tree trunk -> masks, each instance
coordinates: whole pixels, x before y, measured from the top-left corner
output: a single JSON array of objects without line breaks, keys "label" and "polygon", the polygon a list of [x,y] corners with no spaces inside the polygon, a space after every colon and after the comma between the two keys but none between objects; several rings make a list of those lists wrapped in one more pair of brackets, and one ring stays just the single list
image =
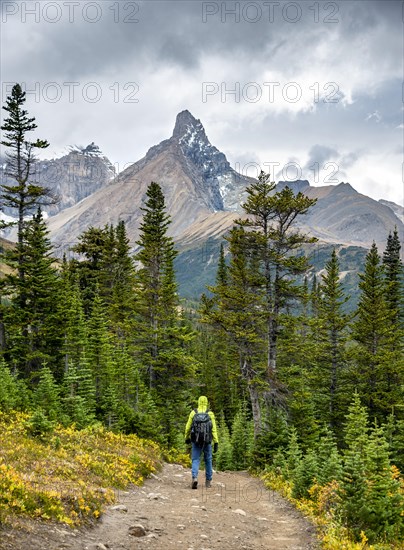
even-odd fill
[{"label": "tree trunk", "polygon": [[254,432],[254,439],[256,439],[260,434],[262,430],[262,421],[258,390],[254,384],[249,384],[249,391],[252,409],[253,416]]},{"label": "tree trunk", "polygon": [[253,380],[253,371],[250,362],[247,358],[244,358],[242,362],[241,368],[243,376],[247,382],[249,391],[252,409],[254,429],[254,438],[256,439],[262,430],[262,420],[261,409],[259,399],[259,392]]}]

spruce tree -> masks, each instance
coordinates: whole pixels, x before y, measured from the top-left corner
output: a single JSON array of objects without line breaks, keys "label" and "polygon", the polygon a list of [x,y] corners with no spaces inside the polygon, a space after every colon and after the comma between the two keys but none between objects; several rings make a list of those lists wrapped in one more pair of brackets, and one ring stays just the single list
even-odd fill
[{"label": "spruce tree", "polygon": [[[177,404],[177,415],[180,410],[186,415],[185,401],[190,392],[188,383],[196,368],[196,363],[189,353],[189,342],[194,338],[179,312],[179,302],[173,262],[176,255],[172,238],[168,236],[168,229],[171,222],[166,210],[164,195],[158,183],[152,182],[147,189],[138,243],[139,250],[134,258],[140,263],[137,272],[137,294],[136,305],[138,344],[138,356],[146,368],[147,380],[155,400],[163,410],[167,410]],[[179,427],[178,416],[167,414],[162,417],[164,422],[163,430],[169,438],[176,437]]]},{"label": "spruce tree", "polygon": [[279,401],[279,383],[276,372],[281,315],[285,313],[289,302],[301,293],[296,284],[296,276],[304,274],[308,267],[307,258],[295,252],[304,244],[315,240],[294,230],[293,226],[297,217],[304,214],[316,202],[299,193],[296,197],[288,187],[274,194],[274,184],[269,181],[269,176],[261,172],[258,181],[247,188],[247,199],[243,206],[248,218],[238,220],[226,238],[229,243],[230,259],[225,286],[220,283],[210,289],[214,298],[204,297],[202,307],[204,319],[231,336],[239,351],[241,376],[247,384],[250,396],[256,438],[262,430],[262,399],[265,394],[267,404]]},{"label": "spruce tree", "polygon": [[27,408],[29,399],[29,391],[24,381],[20,379],[14,374],[10,370],[7,366],[3,358],[0,358],[0,411],[8,411]]},{"label": "spruce tree", "polygon": [[146,347],[145,361],[147,362],[150,387],[155,387],[163,367],[159,363],[159,341],[163,327],[168,324],[176,316],[175,309],[177,302],[175,283],[173,277],[173,261],[176,255],[173,240],[166,234],[170,223],[170,218],[166,212],[164,195],[158,183],[152,182],[149,186],[146,193],[147,199],[145,205],[142,209],[144,213],[142,222],[140,226],[140,236],[137,242],[140,249],[135,258],[141,263],[138,273],[141,296],[140,304],[142,316],[145,322],[143,325],[145,332],[144,336]]},{"label": "spruce tree", "polygon": [[395,542],[404,540],[404,496],[401,489],[397,470],[391,468],[388,445],[383,430],[375,424],[370,433],[365,462],[367,474],[367,489],[366,508],[363,512],[366,523],[366,533],[370,542],[383,541]]},{"label": "spruce tree", "polygon": [[356,393],[350,406],[349,411],[346,417],[347,421],[345,431],[345,441],[346,449],[344,453],[342,478],[339,490],[339,494],[341,498],[340,512],[343,522],[353,533],[355,538],[359,538],[361,532],[365,530],[366,524],[363,516],[366,509],[367,493],[366,488],[367,478],[365,462],[369,435],[368,418],[367,410],[362,405],[358,394]]},{"label": "spruce tree", "polygon": [[360,540],[363,531],[371,544],[380,542],[391,543],[403,540],[404,536],[404,523],[403,519],[404,505],[404,499],[398,478],[398,469],[391,468],[388,445],[383,430],[376,425],[369,429],[367,411],[361,404],[358,394],[355,394],[354,399],[349,409],[345,435],[345,440],[347,447],[344,454],[343,476],[339,491],[341,499],[340,504],[340,514],[346,525],[356,540]]},{"label": "spruce tree", "polygon": [[277,347],[279,331],[279,317],[282,310],[291,298],[296,295],[296,287],[293,278],[300,274],[304,274],[308,268],[308,262],[305,256],[292,253],[301,248],[303,244],[315,242],[317,240],[292,229],[297,217],[306,214],[309,208],[316,203],[316,199],[310,199],[299,192],[296,196],[288,186],[273,194],[274,184],[269,181],[269,174],[261,173],[257,182],[246,188],[248,196],[247,200],[242,206],[248,217],[247,221],[240,220],[238,223],[251,229],[255,246],[260,250],[262,257],[261,269],[265,279],[265,288],[267,335],[267,359],[268,369],[275,371],[277,360]]},{"label": "spruce tree", "polygon": [[79,390],[81,382],[80,374],[75,366],[71,365],[65,374],[63,385],[63,394],[62,401],[63,409],[70,422],[74,422],[79,429],[91,423],[94,419],[90,412],[84,397],[79,394]]},{"label": "spruce tree", "polygon": [[403,383],[402,356],[398,357],[392,351],[392,342],[395,338],[394,329],[391,322],[391,314],[386,299],[386,289],[383,270],[376,245],[373,244],[366,258],[364,273],[360,274],[360,281],[359,285],[361,292],[353,328],[353,337],[356,341],[357,345],[353,352],[353,380],[357,385],[359,391],[372,416],[376,416],[381,422],[387,419],[392,407],[402,402],[402,387]]},{"label": "spruce tree", "polygon": [[404,268],[400,256],[401,245],[398,234],[397,227],[394,232],[388,236],[386,248],[383,254],[383,264],[385,272],[386,288],[386,301],[391,314],[391,320],[395,328],[397,339],[396,343],[402,348],[403,344],[404,300]]},{"label": "spruce tree", "polygon": [[72,247],[72,251],[80,255],[80,258],[72,261],[70,267],[73,273],[77,276],[81,290],[84,309],[87,317],[90,313],[95,294],[99,294],[104,297],[112,291],[108,286],[112,277],[110,273],[105,272],[104,268],[109,266],[111,250],[109,245],[111,236],[108,226],[103,228],[90,227],[82,234],[78,237],[79,243]]},{"label": "spruce tree", "polygon": [[334,248],[330,259],[326,264],[320,287],[321,291],[321,297],[318,303],[319,322],[317,326],[317,334],[320,341],[319,355],[315,372],[314,389],[317,409],[322,420],[326,420],[331,428],[341,437],[343,417],[346,405],[344,398],[346,367],[345,347],[348,335],[348,326],[351,316],[344,311],[344,306],[349,299],[345,294],[340,277],[339,261]]},{"label": "spruce tree", "polygon": [[338,451],[336,439],[330,429],[326,426],[316,446],[316,454],[318,463],[317,480],[319,484],[324,486],[334,480],[340,481],[342,474],[342,460]]},{"label": "spruce tree", "polygon": [[[29,215],[40,205],[56,203],[56,197],[46,188],[38,184],[35,180],[35,151],[47,148],[49,144],[46,140],[38,139],[34,141],[29,141],[28,133],[34,131],[37,127],[34,117],[30,117],[24,107],[26,100],[26,95],[19,84],[15,84],[12,89],[11,95],[6,98],[6,103],[2,108],[9,114],[1,127],[4,133],[4,138],[0,143],[8,149],[6,154],[7,160],[5,175],[13,181],[1,184],[1,206],[9,208],[17,215],[17,236],[16,257],[18,277],[23,282],[25,275],[24,233]],[[25,305],[25,296],[21,294],[20,299],[23,308]]]},{"label": "spruce tree", "polygon": [[217,469],[222,470],[233,470],[233,449],[230,436],[230,433],[224,417],[223,410],[219,416],[218,423],[218,433],[220,444],[216,458],[216,465]]},{"label": "spruce tree", "polygon": [[[4,310],[8,337],[8,347],[7,354],[11,363],[16,366],[23,375],[28,377],[39,371],[43,363],[47,363],[54,373],[56,377],[60,379],[62,374],[60,349],[62,340],[60,303],[60,280],[55,265],[55,260],[52,256],[52,246],[49,239],[49,232],[43,219],[42,213],[40,208],[24,230],[23,246],[24,250],[24,278],[19,277],[18,271],[7,275],[5,280],[10,297],[10,306]],[[13,249],[8,255],[9,260],[14,257]]]},{"label": "spruce tree", "polygon": [[[113,382],[111,376],[113,356],[112,339],[108,326],[104,304],[96,288],[96,292],[91,309],[91,314],[88,323],[88,334],[85,355],[95,383],[95,396],[98,414],[104,414],[106,410],[105,406],[106,394],[107,390]],[[109,401],[111,396],[108,396]]]},{"label": "spruce tree", "polygon": [[63,330],[64,333],[62,349],[64,357],[64,370],[66,373],[71,365],[78,367],[85,352],[87,345],[87,326],[79,287],[76,281],[70,279],[68,270],[65,266],[62,277],[62,291],[64,311]]},{"label": "spruce tree", "polygon": [[60,393],[60,389],[57,384],[51,371],[48,367],[44,366],[40,372],[38,384],[33,394],[33,402],[36,409],[42,411],[50,421],[55,422],[60,420],[61,404]]},{"label": "spruce tree", "polygon": [[206,296],[202,296],[202,319],[232,339],[234,345],[238,353],[235,359],[238,364],[240,376],[248,390],[251,404],[256,438],[262,431],[262,412],[261,395],[268,387],[267,367],[265,359],[266,340],[265,305],[265,281],[257,266],[260,255],[256,247],[252,246],[249,233],[242,227],[235,226],[231,230],[227,239],[229,243],[230,261],[227,272],[228,279],[227,284],[208,288],[214,293],[212,298]]},{"label": "spruce tree", "polygon": [[136,297],[135,290],[135,270],[133,260],[130,251],[130,246],[126,231],[125,223],[121,220],[115,228],[114,250],[113,263],[113,277],[110,309],[111,313],[111,324],[115,333],[121,338],[128,336],[133,332],[134,321],[133,317]]},{"label": "spruce tree", "polygon": [[235,470],[244,470],[250,465],[253,433],[251,430],[252,424],[248,417],[245,403],[242,403],[233,420],[231,434],[231,444],[233,452],[232,457],[232,463]]}]

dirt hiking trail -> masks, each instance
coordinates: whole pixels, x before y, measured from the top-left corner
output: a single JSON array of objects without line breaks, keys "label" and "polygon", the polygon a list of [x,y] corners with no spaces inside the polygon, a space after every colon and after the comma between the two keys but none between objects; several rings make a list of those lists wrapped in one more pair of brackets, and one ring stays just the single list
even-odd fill
[{"label": "dirt hiking trail", "polygon": [[204,472],[200,470],[198,490],[192,490],[190,486],[190,471],[178,465],[165,464],[161,471],[146,481],[143,486],[119,492],[117,503],[109,507],[95,527],[87,529],[71,530],[58,525],[33,522],[27,524],[26,531],[9,530],[1,535],[0,546],[1,550],[132,550],[137,549],[166,550],[171,548],[175,550],[316,550],[321,547],[317,542],[314,527],[284,499],[277,494],[264,488],[263,483],[243,472],[233,472],[215,473],[211,489],[205,489]]}]

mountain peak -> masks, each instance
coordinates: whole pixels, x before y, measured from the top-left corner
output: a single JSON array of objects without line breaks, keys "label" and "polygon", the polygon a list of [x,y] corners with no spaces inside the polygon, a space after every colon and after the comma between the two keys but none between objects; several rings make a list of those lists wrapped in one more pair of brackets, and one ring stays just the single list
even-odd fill
[{"label": "mountain peak", "polygon": [[187,109],[178,113],[173,133],[173,137],[181,138],[191,131],[197,131],[201,129],[203,130],[203,127],[200,121],[193,116]]}]

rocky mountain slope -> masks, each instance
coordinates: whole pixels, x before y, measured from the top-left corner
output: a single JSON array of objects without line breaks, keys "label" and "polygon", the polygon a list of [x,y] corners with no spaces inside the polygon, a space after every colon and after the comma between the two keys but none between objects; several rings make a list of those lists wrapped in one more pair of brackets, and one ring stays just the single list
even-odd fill
[{"label": "rocky mountain slope", "polygon": [[[48,160],[40,160],[35,163],[32,180],[43,186],[52,190],[59,200],[56,204],[45,207],[44,210],[50,217],[74,205],[109,183],[116,175],[115,168],[94,142],[84,147],[70,147],[70,152],[59,158]],[[7,162],[5,158],[1,163],[0,176],[1,184],[14,184],[7,174]],[[4,214],[9,215],[16,214],[9,209],[3,209]]]},{"label": "rocky mountain slope", "polygon": [[[194,118],[190,112],[185,110],[178,114],[172,136],[149,149],[144,157],[113,178],[114,171],[111,164],[94,143],[86,147],[76,148],[60,159],[38,163],[38,180],[49,186],[61,196],[61,203],[50,211],[49,226],[56,249],[66,251],[88,227],[125,221],[129,238],[134,248],[143,214],[141,208],[145,201],[147,188],[152,180],[161,185],[172,222],[170,230],[180,254],[177,260],[177,271],[181,289],[187,296],[197,295],[204,291],[206,283],[213,283],[218,251],[223,236],[242,213],[242,204],[246,197],[245,189],[253,180],[232,169],[225,155],[210,143],[201,121]],[[318,187],[311,186],[306,179],[292,182],[279,181],[276,187],[278,191],[287,186],[318,201],[298,223],[301,230],[317,237],[319,241],[312,251],[315,272],[320,273],[329,254],[333,246],[337,246],[342,260],[349,257],[349,267],[342,261],[345,280],[352,279],[350,285],[353,289],[357,282],[353,275],[362,264],[367,250],[374,240],[382,252],[389,232],[396,227],[400,236],[404,241],[403,207],[384,200],[377,201],[359,193],[348,183]]]},{"label": "rocky mountain slope", "polygon": [[[104,172],[96,185],[97,189],[82,200],[63,210],[49,220],[53,240],[60,245],[75,242],[79,234],[90,226],[99,226],[124,220],[132,243],[136,242],[147,187],[151,181],[158,181],[165,195],[167,208],[172,218],[171,233],[181,246],[185,247],[225,233],[242,211],[241,205],[245,197],[245,189],[253,180],[238,173],[232,169],[224,154],[210,143],[200,120],[195,119],[189,111],[178,113],[172,137],[151,148],[143,158],[126,169],[109,183]],[[348,183],[319,187],[310,186],[308,181],[278,182],[277,191],[287,185],[296,191],[300,191],[312,198],[317,198],[317,203],[299,223],[302,229],[317,237],[323,242],[368,247],[374,242],[383,247],[389,232],[397,226],[400,235],[404,237],[404,225],[400,215],[400,206],[384,201],[377,201],[359,193]],[[77,162],[78,153],[71,152],[71,163]],[[65,198],[64,206],[68,204],[68,192],[62,191]],[[77,179],[75,187],[87,187]],[[80,169],[85,172],[85,163]]]},{"label": "rocky mountain slope", "polygon": [[[146,156],[123,171],[108,185],[100,189],[79,203],[51,218],[49,224],[54,241],[59,244],[74,242],[79,234],[91,225],[98,226],[125,220],[130,240],[135,243],[142,214],[141,207],[144,202],[147,188],[152,180],[160,184],[165,196],[167,209],[173,219],[170,230],[173,237],[179,237],[195,223],[200,223],[219,211],[226,215],[227,211],[236,209],[240,203],[240,195],[252,179],[241,176],[231,168],[224,154],[210,144],[202,124],[187,111],[178,114],[172,137],[149,149]],[[215,226],[217,217],[213,216]]]}]

